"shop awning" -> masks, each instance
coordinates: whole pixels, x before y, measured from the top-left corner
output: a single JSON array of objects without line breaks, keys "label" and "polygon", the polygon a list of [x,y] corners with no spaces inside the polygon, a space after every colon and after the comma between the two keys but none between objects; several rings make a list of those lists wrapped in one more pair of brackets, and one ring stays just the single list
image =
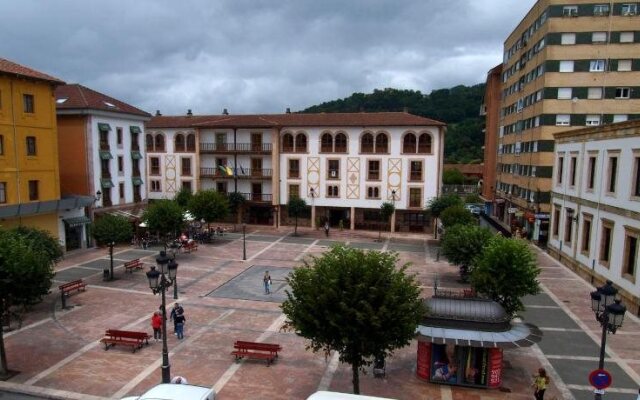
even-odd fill
[{"label": "shop awning", "polygon": [[110,131],[111,129],[110,125],[106,123],[98,123],[98,127],[99,131]]},{"label": "shop awning", "polygon": [[466,346],[488,348],[505,348],[528,347],[538,342],[542,339],[542,333],[538,328],[533,325],[520,322],[513,322],[510,330],[502,332],[492,332],[436,327],[431,327],[419,325],[417,330],[418,338],[436,344],[453,344],[462,346]]},{"label": "shop awning", "polygon": [[132,180],[133,185],[135,186],[139,186],[143,184],[143,182],[141,178],[139,177],[133,177]]},{"label": "shop awning", "polygon": [[102,160],[106,160],[113,159],[113,155],[109,152],[111,151],[103,150],[101,151],[100,152],[100,157]]},{"label": "shop awning", "polygon": [[104,188],[110,188],[114,187],[113,183],[111,179],[101,179],[101,187]]},{"label": "shop awning", "polygon": [[137,160],[142,159],[142,155],[141,155],[140,151],[131,151],[131,155],[132,159]]},{"label": "shop awning", "polygon": [[89,217],[85,216],[78,216],[80,217],[75,217],[63,219],[64,222],[70,227],[75,227],[91,223],[91,221]]},{"label": "shop awning", "polygon": [[140,127],[136,126],[130,126],[130,133],[138,134],[142,132],[141,131]]}]

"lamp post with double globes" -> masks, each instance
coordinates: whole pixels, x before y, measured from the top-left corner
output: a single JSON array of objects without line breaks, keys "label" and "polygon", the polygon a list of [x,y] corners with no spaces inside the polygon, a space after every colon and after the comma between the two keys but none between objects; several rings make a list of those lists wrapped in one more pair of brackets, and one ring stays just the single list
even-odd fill
[{"label": "lamp post with double globes", "polygon": [[162,383],[170,383],[170,368],[167,341],[167,335],[166,322],[167,318],[166,311],[166,301],[165,294],[166,290],[172,286],[176,279],[178,264],[173,260],[167,256],[165,251],[161,251],[159,255],[156,259],[158,270],[153,265],[146,274],[148,279],[150,288],[154,294],[161,294],[162,330],[162,340],[163,344],[162,351],[162,364],[161,369]]},{"label": "lamp post with double globes", "polygon": [[[607,333],[615,334],[618,328],[622,326],[626,309],[626,307],[622,304],[620,299],[616,297],[618,290],[613,286],[612,281],[607,280],[606,283],[595,291],[591,292],[592,311],[595,313],[596,319],[600,324],[602,328],[600,353],[598,369],[603,370],[604,364]],[[595,400],[601,400],[603,395],[596,393]]]}]

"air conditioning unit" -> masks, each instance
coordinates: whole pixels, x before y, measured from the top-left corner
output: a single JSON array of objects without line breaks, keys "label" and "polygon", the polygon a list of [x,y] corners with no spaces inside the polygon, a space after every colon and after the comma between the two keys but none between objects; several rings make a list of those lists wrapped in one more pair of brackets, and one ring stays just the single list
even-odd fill
[{"label": "air conditioning unit", "polygon": [[330,176],[333,178],[337,177],[337,172],[336,170],[332,170],[331,172],[330,170]]}]

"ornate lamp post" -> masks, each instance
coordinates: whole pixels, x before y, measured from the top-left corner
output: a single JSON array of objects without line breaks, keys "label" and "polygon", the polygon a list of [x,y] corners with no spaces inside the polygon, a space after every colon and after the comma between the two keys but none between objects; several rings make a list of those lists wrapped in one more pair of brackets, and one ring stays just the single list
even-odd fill
[{"label": "ornate lamp post", "polygon": [[391,232],[395,232],[396,218],[396,212],[395,208],[396,194],[397,192],[394,188],[391,193],[392,195],[392,203],[393,207],[394,207],[392,216],[391,217],[391,225],[390,230]]},{"label": "ornate lamp post", "polygon": [[166,310],[166,301],[165,294],[166,290],[172,286],[176,279],[178,264],[167,256],[165,251],[161,251],[156,261],[159,271],[153,265],[146,274],[149,281],[149,286],[154,294],[161,294],[162,330],[162,339],[163,343],[162,354],[162,364],[161,369],[162,383],[170,383],[170,367],[167,343]]},{"label": "ornate lamp post", "polygon": [[243,237],[243,261],[247,260],[246,259],[246,223],[243,223],[242,227]]},{"label": "ornate lamp post", "polygon": [[[616,296],[619,291],[612,285],[612,281],[607,280],[606,283],[591,294],[592,309],[595,314],[597,320],[602,327],[601,342],[599,365],[598,369],[604,369],[604,362],[607,332],[614,334],[622,325],[626,308]],[[595,400],[602,400],[602,394],[595,394]]]},{"label": "ornate lamp post", "polygon": [[315,215],[316,213],[314,200],[316,196],[315,190],[312,186],[309,190],[311,199],[312,205],[311,221],[312,229],[315,229],[316,227]]}]

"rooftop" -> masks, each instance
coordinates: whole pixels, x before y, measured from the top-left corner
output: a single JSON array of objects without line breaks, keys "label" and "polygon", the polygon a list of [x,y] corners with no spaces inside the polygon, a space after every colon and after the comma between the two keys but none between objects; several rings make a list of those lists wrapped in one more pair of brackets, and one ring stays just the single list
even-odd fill
[{"label": "rooftop", "polygon": [[88,109],[136,115],[150,118],[150,114],[133,106],[79,84],[69,84],[57,87],[55,92],[56,100],[56,107],[58,111],[63,110],[73,110]]},{"label": "rooftop", "polygon": [[57,84],[65,84],[62,80],[49,75],[11,61],[0,57],[0,74],[15,75],[21,77],[29,78],[46,81]]}]

